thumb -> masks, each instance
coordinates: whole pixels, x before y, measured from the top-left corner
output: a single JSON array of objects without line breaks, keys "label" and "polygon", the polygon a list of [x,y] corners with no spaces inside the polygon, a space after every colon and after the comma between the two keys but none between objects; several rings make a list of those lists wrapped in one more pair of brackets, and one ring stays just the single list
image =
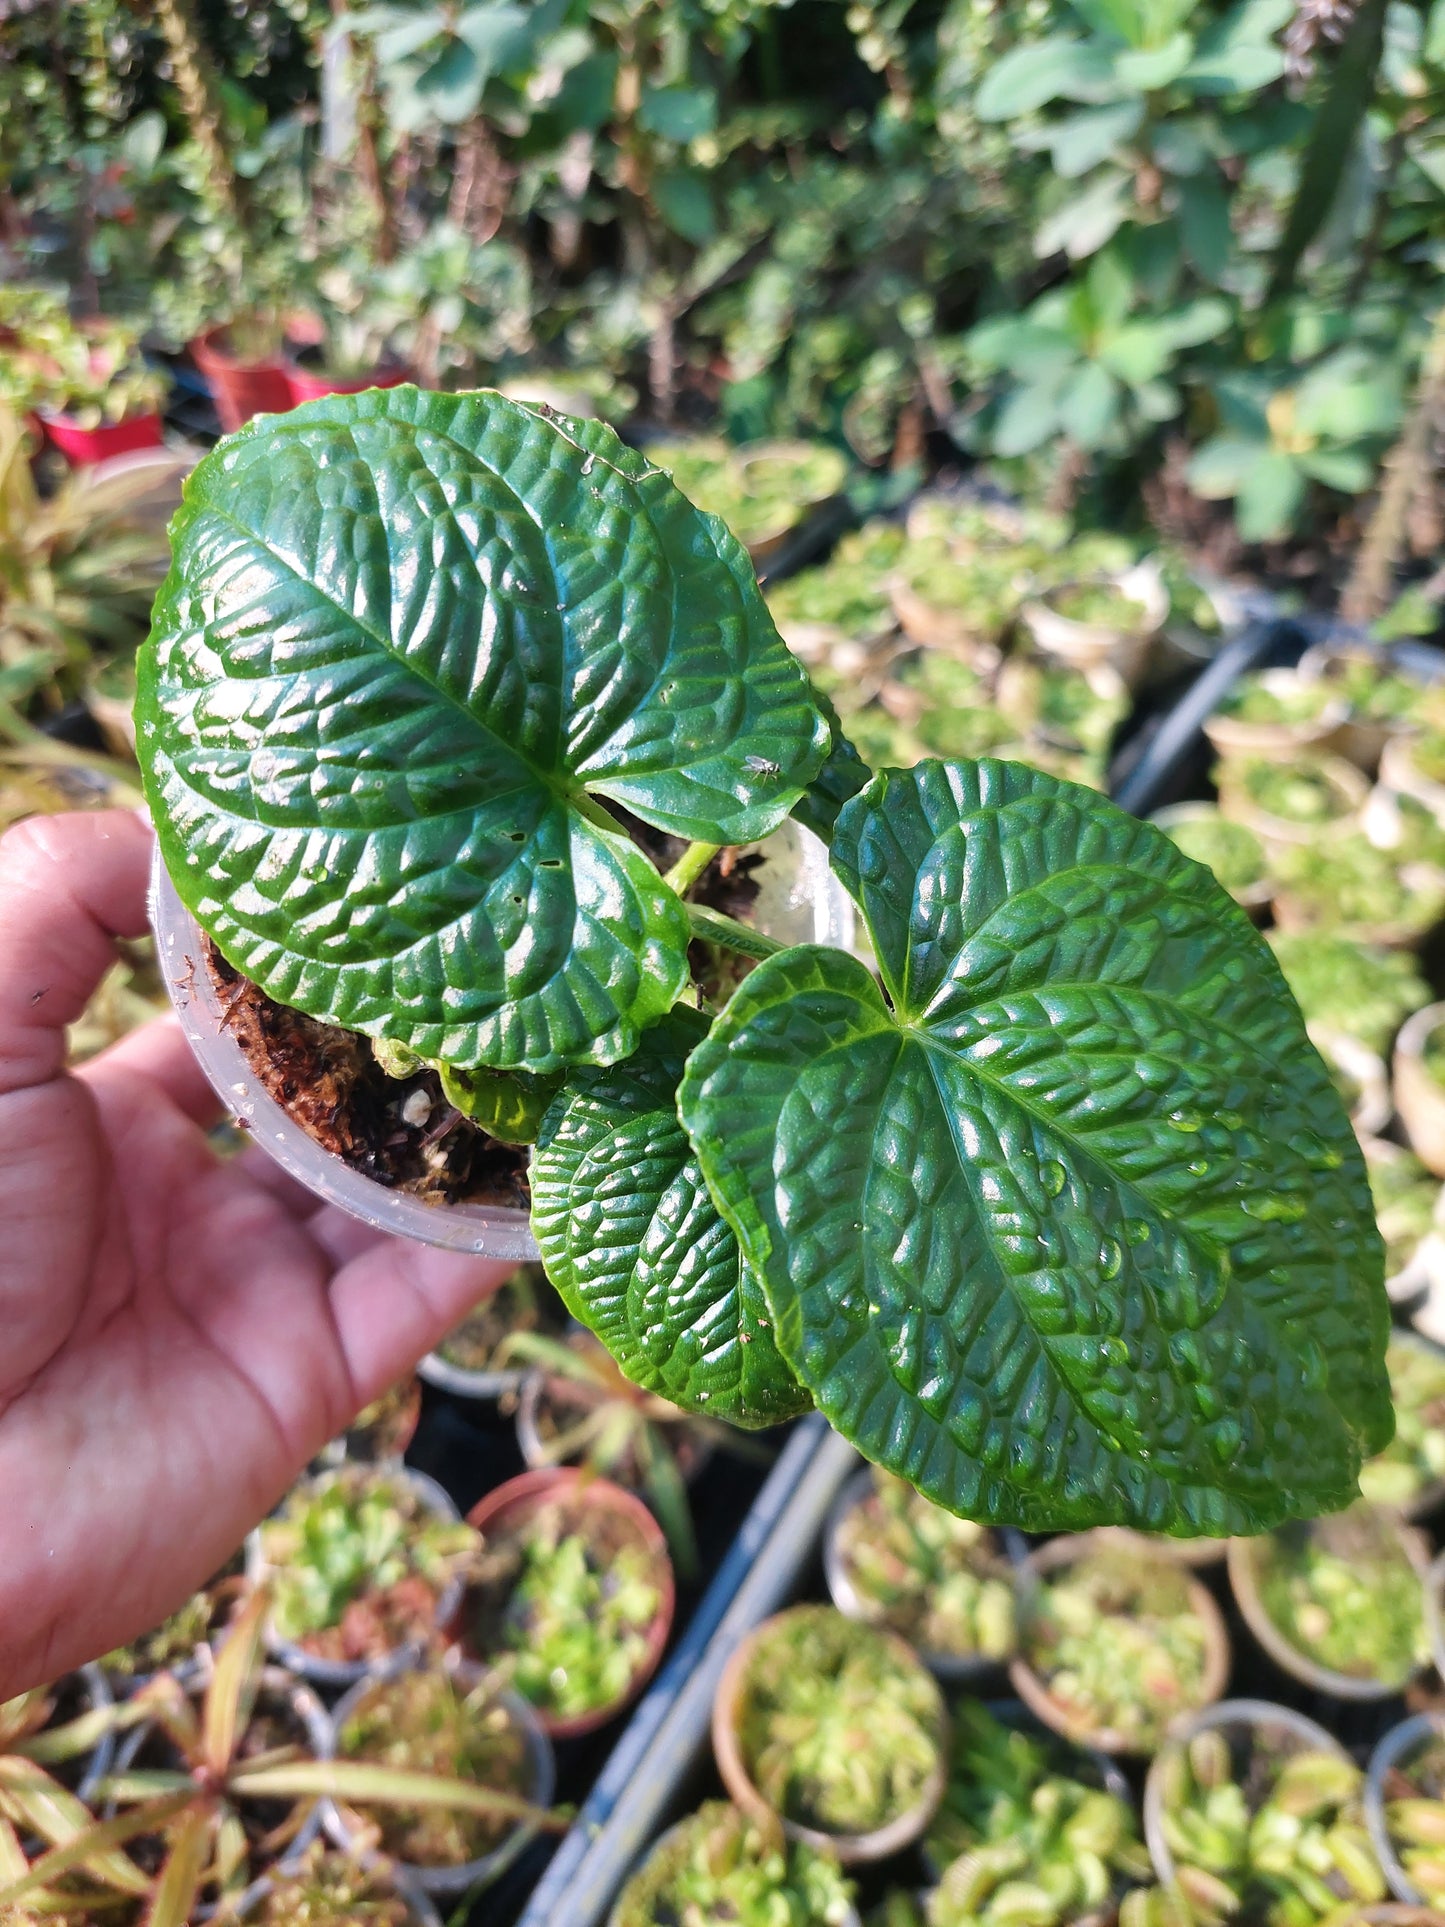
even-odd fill
[{"label": "thumb", "polygon": [[407,1371],[476,1305],[494,1292],[516,1267],[514,1262],[484,1259],[388,1237],[352,1258],[335,1272],[330,1289],[332,1315],[355,1393],[362,1405],[370,1402]]}]

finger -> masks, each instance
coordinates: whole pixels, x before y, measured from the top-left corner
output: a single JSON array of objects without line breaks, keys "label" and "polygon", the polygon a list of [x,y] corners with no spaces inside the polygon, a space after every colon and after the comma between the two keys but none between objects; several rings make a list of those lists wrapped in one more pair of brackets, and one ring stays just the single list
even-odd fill
[{"label": "finger", "polygon": [[515,1270],[515,1263],[482,1259],[390,1238],[340,1267],[331,1283],[332,1314],[356,1394],[364,1404],[371,1401],[406,1372],[482,1299],[494,1291]]},{"label": "finger", "polygon": [[175,1106],[196,1123],[207,1129],[225,1114],[226,1107],[202,1069],[175,1015],[162,1015],[117,1041],[83,1066],[77,1074],[99,1089],[115,1072],[141,1076],[160,1089]]},{"label": "finger", "polygon": [[146,928],[146,891],[152,844],[151,831],[130,811],[29,818],[0,837],[0,1094],[28,1088],[58,1075],[65,1060],[65,1026],[77,1018],[114,957],[114,939],[139,935]]}]

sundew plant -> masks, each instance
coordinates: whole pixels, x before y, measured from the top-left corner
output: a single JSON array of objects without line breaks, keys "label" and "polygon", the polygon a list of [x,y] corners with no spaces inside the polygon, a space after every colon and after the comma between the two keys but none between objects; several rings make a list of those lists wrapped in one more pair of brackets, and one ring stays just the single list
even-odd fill
[{"label": "sundew plant", "polygon": [[[328,399],[250,425],[210,453],[190,478],[139,673],[138,738],[162,853],[178,892],[229,962],[281,1003],[444,1064],[533,1121],[532,1221],[551,1280],[634,1380],[689,1409],[759,1427],[816,1405],[866,1455],[955,1512],[1042,1530],[1110,1521],[1184,1534],[1246,1532],[1344,1504],[1391,1429],[1381,1251],[1360,1151],[1272,955],[1205,868],[1089,790],[1005,761],[935,761],[871,776],[774,630],[742,547],[607,427],[481,393],[439,395],[406,388]],[[877,964],[816,944],[788,948],[686,899],[714,848],[767,837],[791,815],[825,838]],[[757,961],[720,1011],[691,986],[687,946],[699,934]],[[690,846],[665,877],[629,836],[618,810]]]}]

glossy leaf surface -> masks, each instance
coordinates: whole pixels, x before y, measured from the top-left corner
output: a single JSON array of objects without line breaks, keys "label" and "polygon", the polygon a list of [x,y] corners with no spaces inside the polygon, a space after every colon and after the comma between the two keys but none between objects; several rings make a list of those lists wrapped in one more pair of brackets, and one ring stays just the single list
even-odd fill
[{"label": "glossy leaf surface", "polygon": [[704,1019],[681,1006],[645,1036],[640,1050],[625,1065],[576,1074],[545,1120],[531,1170],[533,1226],[547,1272],[573,1314],[597,1334],[630,1380],[688,1409],[755,1429],[808,1408],[809,1400],[777,1352],[759,1283],[742,1262],[736,1239],[714,1205],[676,1111],[676,1089],[687,1053],[707,1033]]},{"label": "glossy leaf surface", "polygon": [[1112,1521],[1191,1534],[1248,1531],[1350,1499],[1361,1459],[1390,1436],[1381,1255],[1359,1148],[1277,968],[1254,930],[1205,869],[1092,793],[1020,766],[985,761],[883,773],[838,816],[833,865],[865,912],[884,986],[845,954],[810,946],[769,959],[745,981],[687,1067],[679,1107],[712,1186],[766,1288],[781,1350],[828,1418],[866,1453],[956,1512],[1044,1529]]},{"label": "glossy leaf surface", "polygon": [[200,463],[172,530],[173,560],[140,665],[139,746],[166,862],[180,894],[231,961],[278,999],[352,1029],[386,1034],[434,1060],[540,1072],[624,1056],[685,982],[686,913],[594,798],[611,798],[654,826],[688,838],[741,843],[773,830],[821,765],[829,729],[771,623],[744,552],[719,521],[696,512],[664,475],[599,423],[555,416],[489,393],[443,396],[400,388],[326,400],[252,423]]}]

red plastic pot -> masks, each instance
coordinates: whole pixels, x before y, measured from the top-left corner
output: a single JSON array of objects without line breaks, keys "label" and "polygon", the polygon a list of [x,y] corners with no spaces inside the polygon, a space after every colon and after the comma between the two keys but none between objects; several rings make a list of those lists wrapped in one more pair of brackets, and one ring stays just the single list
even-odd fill
[{"label": "red plastic pot", "polygon": [[385,389],[396,387],[412,380],[411,370],[394,368],[376,371],[361,377],[350,379],[328,376],[325,372],[309,370],[288,362],[286,366],[286,375],[292,406],[334,394],[346,395],[360,393],[372,388]]},{"label": "red plastic pot", "polygon": [[[572,1717],[563,1718],[539,1707],[534,1709],[541,1726],[554,1739],[578,1737],[593,1732],[613,1719],[639,1694],[657,1668],[669,1636],[675,1609],[675,1583],[665,1538],[650,1510],[636,1495],[609,1481],[572,1466],[527,1471],[487,1493],[467,1514],[467,1522],[489,1537],[514,1530],[546,1505],[559,1502],[577,1514],[580,1522],[588,1510],[603,1509],[625,1519],[654,1559],[660,1599],[643,1654],[625,1693],[612,1703]],[[458,1630],[465,1646],[469,1628],[462,1624]],[[484,1664],[487,1656],[478,1653],[473,1655]]]},{"label": "red plastic pot", "polygon": [[285,366],[280,360],[243,361],[233,356],[220,345],[224,330],[211,330],[191,342],[191,356],[209,387],[224,431],[233,432],[260,412],[286,412],[294,404]]},{"label": "red plastic pot", "polygon": [[67,414],[42,413],[39,418],[44,437],[74,466],[90,466],[113,458],[162,445],[162,419],[158,412],[149,412],[128,417],[116,423],[106,423],[88,429]]}]

